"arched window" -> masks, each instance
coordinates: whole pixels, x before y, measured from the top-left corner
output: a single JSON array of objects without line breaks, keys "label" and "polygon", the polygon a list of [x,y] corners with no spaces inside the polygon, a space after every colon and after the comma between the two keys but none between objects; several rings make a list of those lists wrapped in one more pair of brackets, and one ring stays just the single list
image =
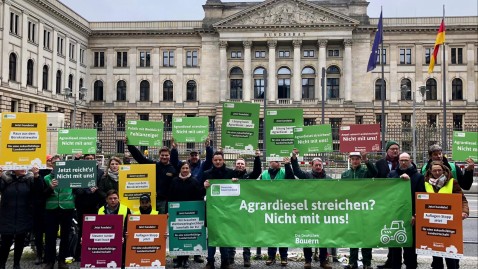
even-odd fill
[{"label": "arched window", "polygon": [[254,80],[254,98],[257,99],[262,99],[264,98],[264,94],[266,87],[265,79],[266,77],[266,71],[263,67],[259,67],[254,70],[253,74]]},{"label": "arched window", "polygon": [[[382,79],[377,79],[375,82],[375,100],[382,100],[381,97],[381,83]],[[385,92],[384,100],[386,100],[386,82],[384,79],[384,94]]]},{"label": "arched window", "polygon": [[277,94],[278,99],[289,99],[290,97],[290,90],[291,76],[291,72],[289,68],[285,67],[282,67],[278,70],[277,75],[277,83],[278,83],[277,87],[278,95]]},{"label": "arched window", "polygon": [[242,69],[238,67],[235,67],[231,69],[230,74],[230,99],[242,99],[243,92],[242,91],[243,85],[242,87],[243,77],[243,73]]},{"label": "arched window", "polygon": [[103,82],[100,80],[96,80],[94,84],[94,90],[93,95],[94,93],[93,100],[96,101],[103,101]]},{"label": "arched window", "polygon": [[42,90],[48,90],[48,77],[49,69],[47,65],[45,65],[43,66],[42,79]]},{"label": "arched window", "polygon": [[315,97],[315,71],[313,68],[309,67],[305,67],[302,71],[302,99],[314,99]]},{"label": "arched window", "polygon": [[186,101],[196,101],[197,99],[197,86],[195,81],[191,80],[187,82],[187,90],[186,94],[187,96]]},{"label": "arched window", "polygon": [[435,79],[431,78],[426,81],[426,100],[437,100],[437,83]]},{"label": "arched window", "polygon": [[333,65],[327,68],[327,98],[330,99],[336,99],[340,98],[340,77],[341,75],[339,67]]},{"label": "arched window", "polygon": [[61,94],[62,92],[62,72],[59,70],[57,70],[56,77],[56,94]]},{"label": "arched window", "polygon": [[72,89],[71,90],[71,92],[70,96],[73,96],[73,76],[71,73],[68,77],[68,88]]},{"label": "arched window", "polygon": [[27,62],[27,85],[32,86],[33,86],[33,75],[34,65],[33,60],[29,59]]},{"label": "arched window", "polygon": [[170,80],[165,80],[163,84],[163,101],[172,102],[173,100],[173,82]]},{"label": "arched window", "polygon": [[116,100],[119,101],[126,101],[126,90],[127,92],[126,82],[123,80],[121,80],[117,82],[117,96]]},{"label": "arched window", "polygon": [[463,83],[461,79],[457,78],[454,78],[452,82],[452,100],[463,100]]},{"label": "arched window", "polygon": [[140,101],[149,101],[150,85],[149,81],[145,80],[142,80],[140,84]]},{"label": "arched window", "polygon": [[9,57],[9,80],[12,81],[16,81],[16,77],[17,61],[17,57],[15,53],[11,53]]},{"label": "arched window", "polygon": [[410,79],[402,79],[400,85],[400,90],[401,100],[412,100],[412,90],[411,83]]},{"label": "arched window", "polygon": [[79,89],[83,88],[83,78],[80,78],[79,81]]}]

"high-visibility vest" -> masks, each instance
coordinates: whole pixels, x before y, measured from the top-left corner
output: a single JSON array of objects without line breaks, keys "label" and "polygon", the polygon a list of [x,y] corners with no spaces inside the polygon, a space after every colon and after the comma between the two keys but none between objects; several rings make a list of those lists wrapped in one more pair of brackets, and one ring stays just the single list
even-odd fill
[{"label": "high-visibility vest", "polygon": [[[438,193],[444,193],[442,194],[452,193],[453,189],[453,183],[454,179],[452,177],[443,187],[439,189]],[[435,191],[432,184],[425,182],[425,188],[428,193],[435,193]]]},{"label": "high-visibility vest", "polygon": [[[55,188],[51,196],[49,196],[46,200],[46,208],[47,210],[59,208],[64,209],[74,209],[75,207],[74,200],[74,196],[71,188],[57,188],[59,187]],[[44,179],[48,187],[49,186],[50,186],[52,180],[51,175],[47,175]]]},{"label": "high-visibility vest", "polygon": [[[274,179],[275,180],[281,180],[285,179],[285,170],[284,168],[280,168],[280,169],[276,175]],[[268,170],[267,170],[262,173],[261,178],[263,180],[271,180],[271,177]]]},{"label": "high-visibility vest", "polygon": [[[116,215],[122,215],[123,217],[123,225],[127,216],[128,208],[128,207],[121,204],[119,206],[118,214]],[[106,209],[106,205],[102,207],[98,210],[98,215],[105,215]]]},{"label": "high-visibility vest", "polygon": [[[449,166],[450,165],[453,178],[457,178],[456,166],[455,163],[451,162],[449,162]],[[425,164],[422,168],[422,175],[426,175],[425,174],[428,168],[428,164]]]}]

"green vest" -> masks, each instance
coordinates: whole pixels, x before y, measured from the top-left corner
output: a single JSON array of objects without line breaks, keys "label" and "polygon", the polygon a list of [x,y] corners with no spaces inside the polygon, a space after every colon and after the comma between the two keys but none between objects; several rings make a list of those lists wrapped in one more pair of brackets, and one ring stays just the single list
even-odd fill
[{"label": "green vest", "polygon": [[[439,189],[438,193],[452,193],[453,191],[453,183],[454,179],[452,177],[447,183],[447,184],[443,186],[443,187]],[[435,193],[435,191],[432,184],[425,182],[425,188],[428,193]]]},{"label": "green vest", "polygon": [[[46,210],[59,208],[64,209],[74,209],[75,207],[74,200],[74,196],[71,188],[57,188],[59,187],[55,188],[53,194],[49,197],[47,198],[46,203]],[[47,186],[50,186],[52,180],[51,175],[51,174],[46,176],[45,175],[44,181],[45,180]]]},{"label": "green vest", "polygon": [[[128,208],[127,206],[123,205],[120,202],[118,213],[117,215],[122,215],[123,217],[123,226],[125,221],[125,220],[127,216]],[[98,210],[98,215],[105,215],[106,210],[106,206],[107,205],[103,206]]]},{"label": "green vest", "polygon": [[[285,179],[285,170],[284,168],[280,168],[279,172],[277,173],[275,178],[273,179],[276,180],[281,180]],[[261,179],[264,180],[271,180],[271,177],[267,169],[266,171],[262,172]]]},{"label": "green vest", "polygon": [[[456,166],[455,163],[451,162],[449,162],[449,166],[450,165],[453,178],[457,178],[456,170]],[[422,175],[425,175],[426,172],[428,167],[428,164],[425,164],[422,168]]]}]

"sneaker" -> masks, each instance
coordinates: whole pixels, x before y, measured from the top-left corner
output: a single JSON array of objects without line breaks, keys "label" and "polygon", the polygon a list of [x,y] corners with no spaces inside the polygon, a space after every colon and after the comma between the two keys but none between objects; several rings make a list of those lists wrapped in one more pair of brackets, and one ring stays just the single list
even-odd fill
[{"label": "sneaker", "polygon": [[215,269],[215,267],[214,262],[210,262],[208,261],[204,268],[205,269]]},{"label": "sneaker", "polygon": [[190,266],[190,264],[189,259],[187,259],[183,261],[182,267],[185,269],[189,268]]},{"label": "sneaker", "polygon": [[200,257],[202,256],[196,255],[194,257],[194,262],[199,263],[204,263],[204,258]]},{"label": "sneaker", "polygon": [[244,262],[243,266],[244,264],[244,267],[251,267],[251,263],[249,259],[245,259]]},{"label": "sneaker", "polygon": [[66,261],[59,261],[58,264],[58,269],[69,269],[69,266],[64,262]]},{"label": "sneaker", "polygon": [[265,264],[268,266],[269,266],[275,263],[277,261],[275,259],[269,258],[267,259]]},{"label": "sneaker", "polygon": [[288,261],[287,258],[281,258],[281,266],[287,266],[288,265]]},{"label": "sneaker", "polygon": [[311,269],[312,268],[311,263],[312,262],[305,262],[304,267],[304,269]]},{"label": "sneaker", "polygon": [[332,269],[332,266],[328,263],[327,259],[326,261],[324,261],[320,263],[320,267],[324,269]]}]

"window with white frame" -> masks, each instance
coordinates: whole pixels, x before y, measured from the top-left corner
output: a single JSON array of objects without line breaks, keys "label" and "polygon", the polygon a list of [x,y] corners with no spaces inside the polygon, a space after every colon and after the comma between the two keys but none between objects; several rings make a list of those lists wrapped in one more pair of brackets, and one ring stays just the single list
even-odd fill
[{"label": "window with white frame", "polygon": [[266,56],[266,52],[264,51],[255,51],[255,58],[265,58]]},{"label": "window with white frame", "polygon": [[80,64],[84,64],[85,60],[85,54],[86,50],[84,48],[80,48]]},{"label": "window with white frame", "polygon": [[412,49],[410,48],[402,48],[398,51],[400,51],[400,64],[412,64],[412,58],[411,53]]},{"label": "window with white frame", "polygon": [[232,51],[231,52],[231,58],[236,59],[242,58],[242,51],[234,50]]},{"label": "window with white frame", "polygon": [[128,57],[128,53],[125,51],[117,51],[117,67],[127,67],[128,65],[127,59]]},{"label": "window with white frame", "polygon": [[340,57],[340,50],[338,49],[329,49],[328,52],[328,57]]},{"label": "window with white frame", "polygon": [[69,45],[69,59],[72,60],[76,60],[76,47],[75,43],[70,42]]},{"label": "window with white frame", "polygon": [[307,58],[308,57],[315,57],[315,50],[304,50],[303,53],[303,57]]},{"label": "window with white frame", "polygon": [[32,22],[33,21],[28,21],[28,41],[34,43],[36,43],[36,23]]},{"label": "window with white frame", "polygon": [[57,39],[57,54],[61,56],[65,55],[64,54],[64,37],[58,36]]},{"label": "window with white frame", "polygon": [[290,57],[290,51],[284,50],[280,50],[278,53],[278,57],[281,58],[286,58]]},{"label": "window with white frame", "polygon": [[451,48],[451,63],[454,64],[463,64],[463,48]]},{"label": "window with white frame", "polygon": [[43,47],[46,49],[51,50],[51,31],[46,29],[44,29],[43,36],[44,34],[43,39]]},{"label": "window with white frame", "polygon": [[376,63],[378,64],[382,63],[380,61],[380,53],[382,56],[381,61],[382,59],[383,64],[386,64],[387,63],[386,58],[386,49],[384,48],[383,50],[379,49],[377,50],[378,54],[377,52],[377,58]]},{"label": "window with white frame", "polygon": [[151,65],[151,52],[149,51],[140,51],[139,56],[139,66],[142,67],[150,67]]},{"label": "window with white frame", "polygon": [[189,67],[197,67],[198,65],[198,50],[187,50],[186,53],[186,66]]},{"label": "window with white frame", "polygon": [[175,51],[173,50],[164,50],[162,56],[163,54],[163,66],[166,67],[174,67],[175,65]]},{"label": "window with white frame", "polygon": [[10,15],[10,33],[17,35],[19,35],[20,22],[19,15],[13,12],[11,12]]},{"label": "window with white frame", "polygon": [[94,52],[94,67],[104,67],[105,65],[105,52],[103,51],[96,51],[98,52]]},{"label": "window with white frame", "polygon": [[425,64],[429,65],[430,63],[431,56],[433,52],[433,48],[425,48]]}]

